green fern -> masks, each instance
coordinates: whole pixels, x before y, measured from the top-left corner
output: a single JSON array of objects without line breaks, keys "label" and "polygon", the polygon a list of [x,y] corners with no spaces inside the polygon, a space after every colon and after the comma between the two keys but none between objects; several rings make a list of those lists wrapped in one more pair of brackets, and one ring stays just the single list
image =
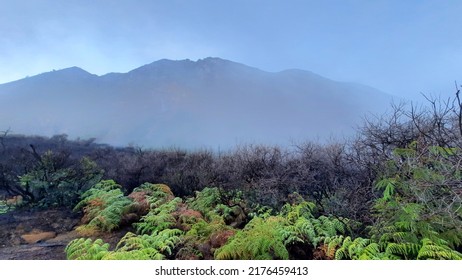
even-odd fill
[{"label": "green fern", "polygon": [[323,243],[322,249],[327,257],[329,259],[333,259],[335,258],[335,254],[338,248],[342,246],[343,241],[345,237],[342,235],[335,235],[337,236],[326,237],[323,241],[324,245]]},{"label": "green fern", "polygon": [[[187,201],[189,208],[200,212],[208,221],[219,220],[223,221],[229,224],[243,211],[236,211],[239,210],[238,202],[242,202],[241,194],[239,191],[230,203],[220,189],[216,188],[204,188],[201,192],[197,191],[194,198],[187,199]],[[232,204],[235,205],[231,207],[227,204]]]},{"label": "green fern", "polygon": [[317,235],[320,236],[325,237],[334,236],[340,233],[340,234],[344,234],[346,230],[345,225],[345,224],[338,219],[336,218],[329,217],[323,216],[321,216],[316,219],[315,227]]},{"label": "green fern", "polygon": [[265,219],[255,217],[246,225],[244,229],[240,231],[232,237],[230,239],[227,244],[215,251],[215,259],[231,259],[252,260],[289,259],[289,254],[284,244],[283,238],[281,235],[281,228],[285,220],[281,217],[273,216]]},{"label": "green fern", "polygon": [[67,259],[80,260],[162,260],[172,255],[174,249],[181,241],[180,236],[184,233],[177,229],[167,229],[159,232],[155,232],[151,235],[139,235],[129,232],[120,240],[114,251],[108,251],[109,244],[105,243],[100,239],[94,240],[81,238],[71,241],[65,248]]},{"label": "green fern", "polygon": [[393,196],[396,190],[395,190],[397,182],[395,179],[396,178],[384,178],[377,183],[376,186],[378,190],[383,190],[383,195],[382,199],[386,201],[390,200]]},{"label": "green fern", "polygon": [[151,260],[153,259],[158,260],[163,259],[163,258],[155,256],[156,257],[152,258],[153,253],[149,252],[147,251],[149,250],[134,250],[132,251],[116,251],[110,252],[103,257],[102,260]]},{"label": "green fern", "polygon": [[335,259],[340,260],[370,260],[389,259],[381,250],[379,244],[373,242],[369,239],[359,237],[353,240],[350,236],[344,237],[342,236],[331,239],[329,245],[330,255],[335,249]]},{"label": "green fern", "polygon": [[299,217],[304,217],[308,219],[313,218],[314,218],[313,213],[313,212],[315,208],[315,204],[311,202],[305,201],[303,201],[297,204],[292,204],[286,203],[282,208],[280,212],[280,215],[286,217],[289,223],[295,223],[297,219],[301,218]]},{"label": "green fern", "polygon": [[394,243],[418,243],[419,239],[414,232],[407,231],[395,226],[385,227],[386,232],[385,232],[381,235],[379,239],[379,243],[383,244]]},{"label": "green fern", "polygon": [[106,207],[94,218],[90,221],[88,225],[100,229],[100,230],[110,232],[118,227],[121,221],[122,216],[126,213],[127,209],[130,205],[131,201],[125,197],[118,197],[118,199],[112,202]]},{"label": "green fern", "polygon": [[345,224],[340,221],[339,219],[330,217],[322,216],[315,218],[313,214],[315,207],[314,203],[303,201],[294,205],[288,204],[284,205],[279,216],[284,218],[286,221],[285,225],[281,230],[281,234],[284,240],[285,246],[298,243],[310,244],[316,247],[323,240],[328,237],[334,236],[345,233]]},{"label": "green fern", "polygon": [[422,259],[445,260],[462,260],[462,254],[452,249],[448,246],[444,244],[438,244],[427,238],[422,239],[422,245],[417,255],[417,259]]},{"label": "green fern", "polygon": [[121,186],[116,184],[113,180],[107,180],[106,181],[102,181],[87,191],[82,196],[82,200],[78,203],[74,209],[77,210],[83,208],[84,216],[83,220],[87,222],[87,228],[103,231],[107,231],[110,232],[118,227],[124,214],[128,211],[132,202],[129,198],[125,197],[121,190]]},{"label": "green fern", "polygon": [[171,200],[175,197],[172,192],[170,188],[166,185],[164,184],[159,184],[145,183],[140,186],[134,189],[132,193],[139,192],[145,192],[151,208],[156,208],[165,203]]},{"label": "green fern", "polygon": [[225,241],[222,234],[226,232],[228,236],[233,235],[236,231],[233,227],[226,225],[223,219],[214,219],[208,222],[202,219],[198,219],[191,227],[182,238],[182,242],[183,246],[179,255],[180,258],[190,259],[191,258],[195,259],[212,258],[214,253],[218,247],[222,246],[221,242]]},{"label": "green fern", "polygon": [[390,259],[403,259],[407,260],[414,259],[435,259],[458,260],[462,260],[462,254],[454,250],[448,246],[446,241],[439,239],[433,242],[430,238],[425,238],[417,242],[404,242],[405,238],[396,238],[396,234],[394,240],[399,240],[400,242],[383,243],[386,238],[382,239],[382,245],[371,241],[370,239],[358,238],[352,240],[350,236],[345,237],[341,236],[326,239],[329,243],[326,250],[326,254],[331,256],[335,250],[335,258],[341,260],[349,259],[352,260],[364,260],[379,259],[383,260]]},{"label": "green fern", "polygon": [[139,234],[152,234],[150,233],[161,231],[165,229],[172,228],[176,224],[176,220],[172,213],[177,210],[178,206],[182,201],[181,198],[176,198],[163,204],[158,207],[153,209],[146,215],[141,218],[140,222],[133,224]]},{"label": "green fern", "polygon": [[442,232],[438,235],[443,239],[447,241],[448,245],[449,246],[453,248],[457,247],[462,245],[462,232],[459,230],[455,228],[451,228],[453,229],[448,229],[443,232]]},{"label": "green fern", "polygon": [[74,210],[78,210],[82,208],[88,204],[88,202],[92,200],[101,196],[102,194],[107,193],[111,193],[111,191],[116,190],[120,190],[121,186],[115,183],[115,181],[111,180],[103,180],[92,187],[81,195],[81,201],[75,206]]},{"label": "green fern", "polygon": [[[457,186],[452,182],[458,182],[462,179],[460,169],[454,160],[455,156],[461,157],[461,150],[457,148],[420,145],[415,142],[404,149],[396,149],[393,154],[396,158],[392,160],[389,167],[383,170],[383,179],[376,184],[377,188],[383,192],[382,198],[377,200],[374,207],[376,221],[371,231],[372,237],[389,256],[393,258],[416,259],[423,246],[423,240],[429,240],[439,246],[444,246],[452,250],[462,244],[462,202],[457,192]],[[434,252],[429,258],[436,257]]]},{"label": "green fern", "polygon": [[293,225],[288,225],[282,228],[280,233],[283,239],[285,246],[298,243],[312,243],[315,247],[320,240],[316,233],[315,227],[311,219],[306,219],[305,216],[297,219]]},{"label": "green fern", "polygon": [[255,210],[247,215],[251,218],[258,217],[263,218],[267,218],[272,215],[273,215],[274,209],[268,206],[265,206],[257,204],[252,208]]},{"label": "green fern", "polygon": [[188,237],[193,237],[198,241],[203,241],[209,238],[212,233],[216,232],[230,229],[232,228],[226,225],[225,225],[223,221],[218,220],[214,220],[210,222],[206,222],[205,220],[198,220],[200,221],[196,222],[186,234],[185,236]]},{"label": "green fern", "polygon": [[212,211],[217,205],[221,203],[221,198],[220,191],[216,188],[205,188],[201,191],[197,191],[195,197],[187,201],[190,208],[200,212],[205,216],[208,212]]},{"label": "green fern", "polygon": [[405,243],[389,243],[386,248],[386,253],[391,256],[393,256],[398,259],[416,259],[416,258],[421,247],[421,245],[414,243],[407,242]]},{"label": "green fern", "polygon": [[73,240],[66,246],[65,251],[67,259],[72,260],[100,260],[104,258],[108,253],[109,244],[104,242],[100,239],[94,240],[90,239],[81,238]]},{"label": "green fern", "polygon": [[137,251],[142,252],[137,254],[142,254],[146,257],[153,260],[159,260],[164,259],[168,256],[172,254],[174,248],[181,240],[179,236],[183,234],[182,230],[174,229],[165,229],[159,232],[154,232],[150,235],[145,234],[141,235],[137,235],[130,232],[125,235],[119,242],[116,248],[115,253],[120,254],[123,252],[128,252]]}]

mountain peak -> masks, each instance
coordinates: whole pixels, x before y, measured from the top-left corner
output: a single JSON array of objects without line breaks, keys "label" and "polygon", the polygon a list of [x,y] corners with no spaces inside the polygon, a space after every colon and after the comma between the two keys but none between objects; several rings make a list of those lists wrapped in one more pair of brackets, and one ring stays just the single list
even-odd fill
[{"label": "mountain peak", "polygon": [[134,69],[128,72],[131,73],[141,73],[146,72],[172,70],[176,69],[180,66],[184,66],[189,65],[193,63],[195,63],[188,59],[181,60],[161,59]]},{"label": "mountain peak", "polygon": [[244,67],[253,68],[242,64],[228,60],[217,57],[207,57],[199,60],[193,61],[189,59],[177,60],[168,59],[164,59],[158,60],[135,69],[131,71],[134,71],[152,69],[158,68],[180,67],[180,66],[184,67],[205,66],[203,65],[214,66],[227,66],[231,65]]},{"label": "mountain peak", "polygon": [[76,66],[71,66],[73,67],[70,67],[59,70],[58,71],[68,72],[79,73],[85,73],[90,74],[90,73],[81,68]]},{"label": "mountain peak", "polygon": [[42,73],[38,75],[37,76],[37,77],[42,76],[72,76],[76,77],[85,76],[94,76],[94,74],[92,74],[83,69],[76,66],[60,69],[58,70],[54,69],[51,71]]},{"label": "mountain peak", "polygon": [[61,81],[62,82],[78,82],[84,79],[93,78],[98,76],[90,73],[79,67],[74,66],[66,68],[57,70],[53,69],[52,71],[41,73],[37,75],[18,80],[3,84],[4,85],[14,85],[22,82],[23,81],[27,83],[41,83],[41,81],[45,81],[53,83]]},{"label": "mountain peak", "polygon": [[49,72],[43,73],[36,76],[36,78],[41,79],[50,79],[50,78],[57,81],[81,81],[79,80],[96,77],[98,76],[90,73],[81,68],[74,66],[72,67],[66,68],[58,70],[53,70]]},{"label": "mountain peak", "polygon": [[135,75],[149,76],[158,78],[161,77],[175,77],[200,75],[201,76],[208,75],[212,73],[217,74],[222,73],[229,73],[238,72],[247,73],[258,69],[246,65],[216,57],[206,57],[208,58],[199,59],[195,61],[188,59],[179,60],[163,59],[155,61],[149,64],[144,65],[129,72],[130,74]]},{"label": "mountain peak", "polygon": [[234,62],[217,57],[205,57],[207,58],[199,59],[195,62],[200,63],[234,63]]},{"label": "mountain peak", "polygon": [[369,88],[354,86],[325,79],[307,71],[293,70],[271,73],[239,63],[215,57],[208,57],[197,60],[172,60],[164,59],[147,64],[129,72],[96,76],[78,67],[73,67],[57,70],[14,82],[8,85],[0,85],[0,104],[9,104],[0,111],[0,127],[9,127],[22,133],[51,135],[65,132],[72,137],[97,137],[101,141],[117,145],[124,145],[131,142],[152,147],[165,147],[172,145],[190,148],[197,147],[230,147],[235,143],[256,142],[278,144],[286,144],[290,141],[328,137],[335,133],[352,133],[352,128],[366,111],[378,111],[388,103],[388,97]]}]

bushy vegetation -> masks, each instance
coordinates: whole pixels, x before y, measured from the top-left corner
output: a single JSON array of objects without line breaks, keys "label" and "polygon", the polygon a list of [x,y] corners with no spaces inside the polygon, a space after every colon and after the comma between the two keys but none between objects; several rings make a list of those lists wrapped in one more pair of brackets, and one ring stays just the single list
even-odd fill
[{"label": "bushy vegetation", "polygon": [[[147,150],[135,147],[117,148],[82,140],[70,141],[64,135],[51,138],[27,137],[4,134],[0,137],[3,156],[0,160],[0,192],[4,196],[0,211],[5,211],[21,205],[13,205],[13,198],[23,198],[22,205],[45,207],[74,207],[84,215],[78,230],[84,236],[92,237],[73,240],[66,248],[68,259],[446,259],[462,259],[462,174],[460,170],[462,159],[462,106],[458,93],[453,100],[429,99],[429,106],[420,108],[395,105],[391,113],[375,119],[367,118],[355,139],[327,144],[301,143],[286,148],[257,145],[240,146],[231,151],[216,153],[209,151],[184,151],[179,149]],[[102,240],[105,234],[123,228],[128,231],[113,248]]]},{"label": "bushy vegetation", "polygon": [[100,182],[82,194],[82,200],[75,206],[75,210],[83,209],[84,216],[82,219],[85,224],[77,228],[80,233],[86,235],[90,235],[98,231],[107,231],[109,232],[117,228],[120,224],[122,220],[122,216],[127,213],[132,202],[129,198],[125,197],[121,190],[121,186],[110,180]]}]

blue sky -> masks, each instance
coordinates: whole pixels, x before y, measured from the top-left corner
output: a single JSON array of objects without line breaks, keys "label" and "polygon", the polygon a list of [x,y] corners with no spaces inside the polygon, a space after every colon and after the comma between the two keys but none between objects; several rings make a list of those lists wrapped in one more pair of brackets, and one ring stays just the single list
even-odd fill
[{"label": "blue sky", "polygon": [[454,81],[462,82],[462,1],[436,0],[432,1],[328,0],[320,1],[273,0],[210,1],[150,0],[19,0],[2,2],[0,10],[0,84],[55,69],[78,66],[92,73],[124,72],[162,58],[177,59],[198,59],[211,56],[224,58],[269,71],[279,71],[292,68],[309,70],[334,80],[363,83],[392,94],[409,98],[419,98],[421,92],[433,95],[451,96],[455,92]]}]

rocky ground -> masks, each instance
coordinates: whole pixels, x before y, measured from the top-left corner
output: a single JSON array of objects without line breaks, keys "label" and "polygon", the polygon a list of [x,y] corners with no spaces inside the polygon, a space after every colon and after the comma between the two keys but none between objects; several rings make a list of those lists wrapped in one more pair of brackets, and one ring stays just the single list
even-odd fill
[{"label": "rocky ground", "polygon": [[[80,222],[81,215],[68,209],[35,210],[29,209],[19,209],[4,214],[0,214],[0,260],[59,260],[66,259],[64,248],[71,240],[81,237],[74,229]],[[122,231],[111,234],[103,236],[97,236],[114,246],[120,238],[127,231]]]}]

